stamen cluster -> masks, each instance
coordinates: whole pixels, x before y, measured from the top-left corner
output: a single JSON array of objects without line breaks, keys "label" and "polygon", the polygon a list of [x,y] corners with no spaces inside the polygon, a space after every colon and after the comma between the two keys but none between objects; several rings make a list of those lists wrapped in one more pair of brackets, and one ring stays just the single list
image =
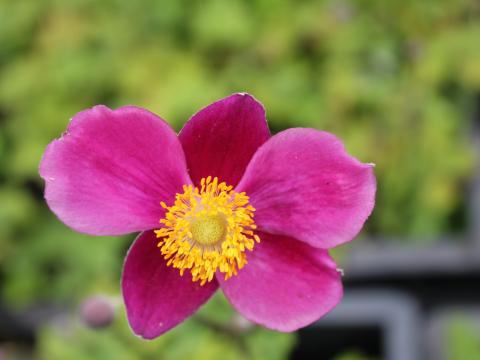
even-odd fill
[{"label": "stamen cluster", "polygon": [[217,271],[225,274],[225,280],[237,274],[238,270],[243,268],[247,262],[245,250],[253,250],[255,242],[259,243],[260,239],[254,232],[256,226],[253,219],[255,208],[249,204],[249,198],[244,192],[238,193],[224,182],[219,183],[217,177],[201,178],[200,189],[191,185],[184,185],[182,194],[177,193],[175,202],[172,206],[168,206],[162,201],[161,206],[166,209],[166,216],[159,222],[164,226],[155,232],[160,240],[158,245],[169,266],[179,269],[182,276],[188,268],[191,272],[193,281],[201,281],[201,285],[213,280],[214,276]]}]

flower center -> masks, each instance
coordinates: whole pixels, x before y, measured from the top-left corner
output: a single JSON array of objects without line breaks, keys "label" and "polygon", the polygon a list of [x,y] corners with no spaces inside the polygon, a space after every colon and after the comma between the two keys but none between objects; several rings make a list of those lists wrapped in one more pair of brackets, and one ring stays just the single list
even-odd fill
[{"label": "flower center", "polygon": [[202,245],[213,245],[219,243],[224,237],[226,227],[225,220],[221,216],[217,215],[202,215],[192,221],[190,227],[192,235],[192,239],[198,243]]},{"label": "flower center", "polygon": [[237,274],[238,270],[243,268],[247,262],[245,252],[253,250],[255,242],[259,242],[260,238],[253,232],[256,228],[253,219],[255,209],[249,203],[249,198],[244,192],[240,193],[235,192],[232,186],[228,186],[223,182],[218,184],[218,179],[209,177],[201,179],[201,188],[190,185],[183,185],[183,193],[177,193],[175,203],[171,206],[161,203],[162,207],[166,209],[165,217],[159,221],[163,226],[155,232],[159,241],[158,246],[168,265],[179,269],[182,276],[187,269],[191,272],[193,281],[201,281],[201,285],[213,280],[216,271],[225,274],[225,280]]}]

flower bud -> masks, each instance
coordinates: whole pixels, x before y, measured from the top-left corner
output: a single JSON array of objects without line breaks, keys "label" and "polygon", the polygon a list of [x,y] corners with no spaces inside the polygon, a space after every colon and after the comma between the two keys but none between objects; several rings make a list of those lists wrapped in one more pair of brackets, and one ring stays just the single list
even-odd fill
[{"label": "flower bud", "polygon": [[80,310],[80,316],[83,322],[88,326],[95,329],[104,328],[110,325],[113,321],[115,317],[115,306],[112,300],[105,296],[97,295],[86,299],[81,305]]}]

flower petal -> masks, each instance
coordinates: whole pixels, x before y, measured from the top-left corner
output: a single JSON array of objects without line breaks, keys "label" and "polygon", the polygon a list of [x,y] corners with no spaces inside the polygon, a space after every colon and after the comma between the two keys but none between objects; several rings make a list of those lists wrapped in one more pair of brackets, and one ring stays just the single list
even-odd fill
[{"label": "flower petal", "polygon": [[224,293],[235,308],[248,319],[272,329],[283,331],[293,331],[305,326],[317,320],[331,310],[341,299],[343,292],[340,276],[335,264],[326,250],[314,248],[296,239],[264,233],[259,233],[261,241],[248,256],[248,264],[235,276],[225,281],[220,273],[217,278]]},{"label": "flower petal", "polygon": [[45,198],[52,211],[66,224],[78,231],[96,235],[115,235],[155,228],[165,211],[160,205],[160,201],[172,202],[176,192],[181,191],[182,185],[191,183],[186,168],[184,153],[174,131],[160,118],[146,110],[129,106],[113,111],[104,106],[97,106],[77,114],[72,120],[66,133],[59,139],[52,142],[46,150],[40,165],[40,174],[46,183]]},{"label": "flower petal", "polygon": [[218,287],[218,283],[213,281],[201,286],[199,282],[193,282],[190,273],[186,272],[183,276],[179,275],[179,270],[167,265],[157,246],[158,240],[152,230],[141,234],[135,241],[128,252],[123,269],[122,282],[122,291],[126,307],[128,320],[133,331],[138,335],[146,339],[153,339],[180,323],[192,314],[211,297]]},{"label": "flower petal", "polygon": [[250,203],[256,208],[255,221],[259,229],[266,232],[294,237],[320,248],[330,248],[350,240],[358,234],[373,208],[375,200],[376,183],[372,164],[363,164],[347,154],[340,140],[328,133],[315,130],[298,128],[284,131],[274,136],[257,151],[247,168],[244,176],[238,185],[236,191],[245,191],[250,197]]},{"label": "flower petal", "polygon": [[210,105],[196,113],[185,125],[178,136],[184,149],[191,178],[195,184],[199,184],[202,177],[215,176],[230,185],[235,186],[238,182],[251,158],[259,146],[263,144],[270,136],[263,106],[251,96],[247,94],[234,94]]}]

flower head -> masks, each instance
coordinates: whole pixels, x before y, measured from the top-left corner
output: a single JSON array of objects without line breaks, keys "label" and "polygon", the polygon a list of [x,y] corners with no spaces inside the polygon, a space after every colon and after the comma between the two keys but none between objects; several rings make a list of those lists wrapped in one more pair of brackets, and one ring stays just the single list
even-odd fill
[{"label": "flower head", "polygon": [[277,330],[292,331],[311,323],[332,309],[342,298],[341,279],[334,262],[328,254],[328,249],[351,240],[356,236],[373,209],[376,185],[372,165],[362,163],[347,154],[341,142],[334,135],[312,129],[289,129],[270,137],[263,106],[249,94],[234,94],[201,110],[188,121],[178,136],[165,121],[146,110],[130,106],[114,110],[100,106],[78,113],[72,120],[63,136],[49,145],[40,164],[40,173],[46,183],[45,198],[52,211],[65,223],[77,231],[95,235],[116,235],[142,231],[127,253],[122,276],[122,290],[129,322],[134,332],[147,339],[156,337],[175,326],[196,311],[220,287],[233,306],[249,320]]},{"label": "flower head", "polygon": [[253,250],[255,241],[260,242],[259,236],[254,233],[253,213],[255,209],[251,206],[245,193],[235,193],[232,186],[228,186],[223,182],[219,184],[217,178],[201,179],[201,189],[195,188],[191,185],[183,187],[184,193],[176,195],[175,205],[169,207],[162,201],[161,206],[168,210],[165,217],[159,221],[164,226],[155,232],[157,237],[161,239],[158,244],[169,265],[180,269],[181,276],[187,268],[191,270],[192,280],[196,281],[200,280],[202,286],[208,281],[212,281],[217,271],[225,274],[225,280],[237,274],[237,269],[241,269],[247,264],[245,250]]}]

